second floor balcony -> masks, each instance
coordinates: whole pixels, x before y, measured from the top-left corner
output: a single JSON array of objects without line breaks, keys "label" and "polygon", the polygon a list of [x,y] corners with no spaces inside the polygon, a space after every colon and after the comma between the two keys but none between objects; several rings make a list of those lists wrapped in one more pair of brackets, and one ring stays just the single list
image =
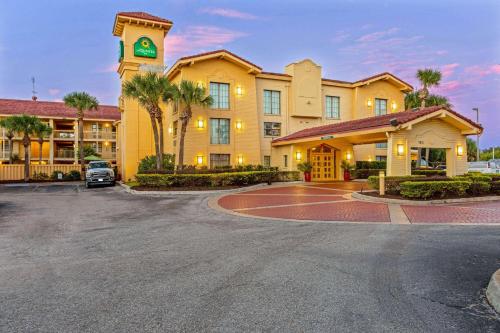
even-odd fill
[{"label": "second floor balcony", "polygon": [[53,134],[54,139],[59,139],[74,140],[75,136],[75,132],[71,130],[55,130],[54,129]]},{"label": "second floor balcony", "polygon": [[98,139],[111,140],[115,140],[116,138],[116,132],[104,131],[87,131],[85,132],[84,133],[84,139]]},{"label": "second floor balcony", "polygon": [[75,151],[70,149],[57,149],[55,152],[54,157],[57,158],[68,158],[68,159],[76,157],[75,156]]}]

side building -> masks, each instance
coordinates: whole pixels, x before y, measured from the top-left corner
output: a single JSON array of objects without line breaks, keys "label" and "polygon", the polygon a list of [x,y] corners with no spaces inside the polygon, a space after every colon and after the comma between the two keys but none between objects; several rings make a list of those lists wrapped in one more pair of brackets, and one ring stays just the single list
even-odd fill
[{"label": "side building", "polygon": [[[78,164],[78,155],[76,151],[78,144],[78,134],[76,114],[75,110],[67,107],[61,102],[52,102],[32,100],[0,99],[0,119],[15,115],[23,114],[36,116],[49,125],[53,130],[52,134],[44,139],[42,147],[42,164]],[[116,106],[100,105],[98,110],[86,112],[84,120],[84,145],[90,145],[104,159],[114,164],[117,162],[117,151],[118,147],[116,131],[116,122],[120,120],[121,115]],[[22,143],[22,136],[18,133],[14,134],[12,145],[10,147],[6,129],[0,127],[0,163],[8,164],[11,150],[16,160],[24,161],[24,147]],[[39,163],[40,150],[37,138],[32,137],[30,156],[31,163],[35,164]]]}]

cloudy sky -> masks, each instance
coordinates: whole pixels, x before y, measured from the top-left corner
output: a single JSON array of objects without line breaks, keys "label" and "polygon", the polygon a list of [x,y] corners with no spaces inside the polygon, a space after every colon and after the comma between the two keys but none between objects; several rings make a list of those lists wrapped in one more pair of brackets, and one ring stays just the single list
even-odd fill
[{"label": "cloudy sky", "polygon": [[101,103],[116,105],[119,92],[119,80],[115,71],[118,52],[118,39],[111,34],[114,17],[117,11],[143,11],[172,20],[175,24],[166,39],[166,61],[170,66],[178,57],[221,48],[225,48],[261,66],[267,71],[281,72],[288,63],[309,57],[322,66],[324,77],[350,81],[381,72],[389,71],[418,87],[415,75],[416,69],[427,67],[441,70],[443,74],[442,85],[431,91],[448,96],[455,110],[469,117],[476,117],[471,108],[480,107],[480,121],[487,128],[480,146],[500,145],[500,1],[453,1],[449,0],[391,1],[313,1],[203,1],[175,0],[171,1],[93,0],[0,0],[0,98],[31,98],[31,77],[35,76],[38,95],[41,100],[60,100],[65,93],[77,90],[85,90],[98,97]]}]

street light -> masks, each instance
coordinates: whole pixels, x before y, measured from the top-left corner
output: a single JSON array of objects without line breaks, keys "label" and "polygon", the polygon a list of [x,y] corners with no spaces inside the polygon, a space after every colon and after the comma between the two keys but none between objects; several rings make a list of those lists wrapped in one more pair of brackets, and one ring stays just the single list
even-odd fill
[{"label": "street light", "polygon": [[[479,139],[479,133],[478,131],[477,136],[476,142],[477,148],[476,161],[479,161],[480,156]],[[476,107],[471,109],[476,112],[476,123],[479,124],[479,108]]]}]

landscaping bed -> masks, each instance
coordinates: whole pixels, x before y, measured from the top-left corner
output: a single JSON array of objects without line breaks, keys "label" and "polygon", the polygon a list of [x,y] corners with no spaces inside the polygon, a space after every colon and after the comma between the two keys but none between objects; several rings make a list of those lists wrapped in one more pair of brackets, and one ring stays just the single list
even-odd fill
[{"label": "landscaping bed", "polygon": [[142,191],[208,191],[223,190],[227,190],[236,189],[244,186],[216,186],[212,187],[200,186],[196,186],[174,187],[161,187],[147,186],[137,185],[135,186],[131,186],[131,190]]}]

